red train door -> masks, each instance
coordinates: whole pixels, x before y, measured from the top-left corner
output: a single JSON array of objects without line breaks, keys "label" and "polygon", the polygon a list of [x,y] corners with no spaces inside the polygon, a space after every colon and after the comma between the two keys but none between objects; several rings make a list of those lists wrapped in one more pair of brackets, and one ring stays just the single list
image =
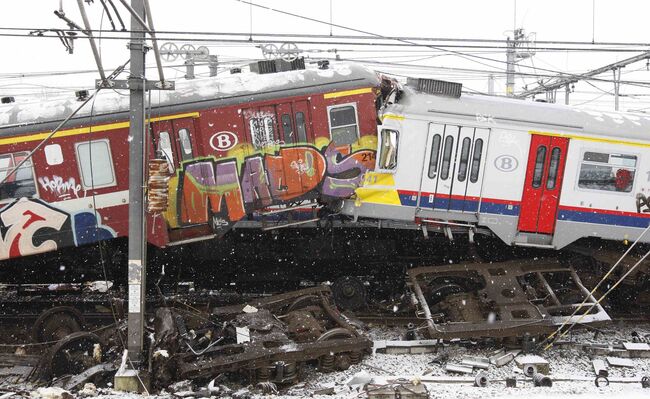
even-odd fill
[{"label": "red train door", "polygon": [[518,225],[518,231],[545,234],[553,234],[557,217],[557,213],[569,139],[565,138],[539,135],[532,135],[524,188]]}]

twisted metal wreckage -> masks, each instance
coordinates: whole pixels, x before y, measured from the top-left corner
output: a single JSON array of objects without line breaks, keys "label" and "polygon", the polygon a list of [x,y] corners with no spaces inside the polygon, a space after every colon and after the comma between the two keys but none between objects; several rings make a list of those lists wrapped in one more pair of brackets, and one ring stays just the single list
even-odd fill
[{"label": "twisted metal wreckage", "polygon": [[[324,372],[347,369],[372,351],[373,343],[364,332],[364,324],[347,312],[340,312],[334,303],[330,288],[324,285],[250,300],[245,303],[211,308],[210,301],[185,302],[175,298],[149,308],[154,309],[149,328],[148,368],[153,388],[164,388],[179,380],[207,381],[221,374],[238,375],[251,383],[268,382],[285,385],[299,382],[305,365],[309,364]],[[596,303],[573,269],[554,260],[539,260],[530,262],[513,261],[506,264],[460,264],[409,269],[407,286],[411,293],[407,311],[423,323],[419,331],[429,338],[439,340],[519,337],[549,333],[566,322],[599,323],[610,321],[609,317],[599,304],[589,311],[575,312],[577,307]],[[77,331],[58,340],[36,364],[33,357],[22,358],[32,362],[33,370],[21,376],[32,380],[55,381],[69,390],[80,388],[86,382],[107,381],[117,371],[122,353],[125,330],[121,324],[114,324],[118,328],[102,329],[103,333]],[[505,268],[514,272],[504,273]]]}]

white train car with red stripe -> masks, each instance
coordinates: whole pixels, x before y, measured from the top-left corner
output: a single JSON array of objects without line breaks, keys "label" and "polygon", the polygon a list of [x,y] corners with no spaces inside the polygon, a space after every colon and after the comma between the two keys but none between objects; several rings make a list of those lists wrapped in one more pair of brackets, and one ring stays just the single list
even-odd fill
[{"label": "white train car with red stripe", "polygon": [[650,211],[646,197],[650,191],[650,115],[591,111],[573,107],[489,96],[461,94],[460,85],[428,80],[413,80],[397,95],[398,100],[384,108],[375,171],[366,173],[361,187],[356,190],[356,200],[347,200],[342,213],[356,217],[398,221],[427,230],[434,228],[448,232],[466,229],[469,233],[484,232],[497,237],[508,245],[560,249],[585,238],[626,241],[650,242],[650,234],[643,234],[650,221]]}]

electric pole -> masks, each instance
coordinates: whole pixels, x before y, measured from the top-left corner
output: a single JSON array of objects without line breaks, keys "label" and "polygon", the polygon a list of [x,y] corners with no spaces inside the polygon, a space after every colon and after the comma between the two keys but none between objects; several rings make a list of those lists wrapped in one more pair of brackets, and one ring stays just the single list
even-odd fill
[{"label": "electric pole", "polygon": [[515,71],[515,65],[518,60],[532,57],[535,53],[535,38],[536,34],[532,33],[526,36],[523,28],[513,30],[513,40],[509,36],[507,39],[507,46],[506,53],[507,57],[506,84],[506,95],[510,97],[514,97]]},{"label": "electric pole", "polygon": [[[129,227],[128,250],[128,336],[127,341],[129,361],[137,368],[142,362],[142,352],[143,346],[146,275],[146,245],[144,209],[144,122],[145,74],[145,33],[135,15],[131,15],[131,39],[129,43],[130,55],[130,74],[128,79],[130,91],[129,138]],[[131,7],[140,19],[145,20],[144,0],[131,0]]]}]

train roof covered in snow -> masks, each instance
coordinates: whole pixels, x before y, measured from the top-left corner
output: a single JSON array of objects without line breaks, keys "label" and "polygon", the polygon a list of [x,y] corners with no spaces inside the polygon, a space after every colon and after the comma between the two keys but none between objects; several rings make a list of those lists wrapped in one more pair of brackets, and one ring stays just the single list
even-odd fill
[{"label": "train roof covered in snow", "polygon": [[417,115],[427,118],[435,117],[484,123],[502,127],[521,127],[529,130],[552,131],[566,133],[585,133],[643,140],[650,140],[650,115],[592,110],[564,105],[514,99],[511,98],[464,93],[458,98],[422,93],[406,85],[399,101],[386,109],[386,113]]},{"label": "train roof covered in snow", "polygon": [[[379,86],[379,79],[374,72],[358,64],[346,63],[332,63],[324,69],[309,67],[305,69],[263,74],[247,72],[208,78],[177,82],[175,90],[167,91],[160,90],[151,93],[151,107],[147,109],[147,113],[153,116],[172,113],[204,109],[221,106],[309,94],[334,91],[353,86]],[[0,136],[12,135],[52,129],[75,110],[81,104],[74,96],[69,98],[29,103],[14,103],[0,107]],[[129,96],[107,89],[102,91],[90,102],[69,122],[68,126],[77,126],[85,124],[128,119],[129,103]]]}]

